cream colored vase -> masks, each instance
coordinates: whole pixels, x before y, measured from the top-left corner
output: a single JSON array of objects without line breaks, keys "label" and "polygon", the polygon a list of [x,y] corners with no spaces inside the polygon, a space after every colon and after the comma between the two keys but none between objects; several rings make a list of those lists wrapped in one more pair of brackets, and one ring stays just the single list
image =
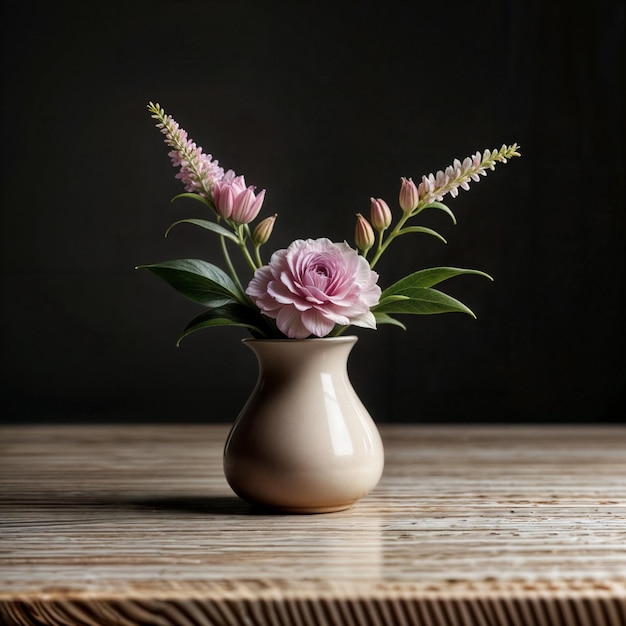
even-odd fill
[{"label": "cream colored vase", "polygon": [[298,340],[244,340],[245,345],[253,350],[259,363],[259,374],[256,386],[233,426],[226,442],[224,453],[224,470],[226,478],[235,493],[251,504],[291,513],[321,513],[347,509],[376,486],[382,473],[384,461],[383,446],[376,426],[351,385],[347,372],[347,359],[357,337],[344,337]]}]

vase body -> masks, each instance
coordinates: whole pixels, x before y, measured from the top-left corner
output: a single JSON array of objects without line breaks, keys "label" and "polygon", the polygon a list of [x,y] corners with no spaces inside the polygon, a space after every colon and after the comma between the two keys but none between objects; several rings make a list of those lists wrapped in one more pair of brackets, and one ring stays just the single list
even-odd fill
[{"label": "vase body", "polygon": [[230,431],[224,450],[224,470],[227,481],[237,495],[252,504],[285,512],[302,513],[320,513],[346,509],[376,486],[383,470],[384,458],[383,446],[376,426],[350,383],[347,372],[348,357],[357,337],[337,337],[299,340],[244,340],[245,345],[252,349],[258,360],[259,374],[256,386]]}]

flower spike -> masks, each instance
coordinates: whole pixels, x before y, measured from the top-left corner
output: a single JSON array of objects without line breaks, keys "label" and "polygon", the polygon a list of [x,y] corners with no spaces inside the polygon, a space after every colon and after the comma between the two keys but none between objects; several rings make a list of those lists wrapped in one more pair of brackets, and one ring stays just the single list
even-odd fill
[{"label": "flower spike", "polygon": [[423,176],[418,191],[420,200],[418,210],[433,202],[440,202],[447,193],[454,197],[458,196],[458,189],[469,190],[469,181],[478,182],[481,176],[486,176],[488,170],[494,170],[496,162],[506,163],[512,157],[520,156],[518,144],[514,143],[510,146],[503,144],[500,149],[491,151],[487,148],[482,154],[478,152],[471,157],[467,157],[462,163],[457,159],[443,171],[438,171],[436,175]]},{"label": "flower spike", "polygon": [[151,117],[158,121],[157,127],[165,137],[165,143],[173,149],[169,154],[173,166],[181,168],[176,177],[183,183],[185,191],[198,194],[210,200],[214,184],[224,177],[224,170],[219,165],[217,160],[213,160],[211,155],[203,153],[202,148],[196,145],[188,136],[187,132],[169,115],[165,111],[159,104],[150,102],[147,109],[152,113]]}]

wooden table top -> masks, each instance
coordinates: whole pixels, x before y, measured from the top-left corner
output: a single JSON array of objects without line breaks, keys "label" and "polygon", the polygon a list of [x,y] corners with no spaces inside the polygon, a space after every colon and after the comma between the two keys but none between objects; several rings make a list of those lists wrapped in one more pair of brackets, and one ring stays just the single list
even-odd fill
[{"label": "wooden table top", "polygon": [[317,515],[271,515],[258,512],[234,496],[222,476],[221,457],[228,426],[58,426],[4,427],[0,429],[0,623],[12,624],[296,625],[507,625],[554,624],[565,626],[626,624],[626,427],[522,426],[380,426],[386,450],[385,472],[378,488],[348,511]]}]

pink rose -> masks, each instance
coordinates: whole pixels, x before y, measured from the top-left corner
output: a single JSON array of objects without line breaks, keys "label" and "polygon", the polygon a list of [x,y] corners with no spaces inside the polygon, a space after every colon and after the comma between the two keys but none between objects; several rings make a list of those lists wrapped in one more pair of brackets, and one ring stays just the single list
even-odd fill
[{"label": "pink rose", "polygon": [[329,334],[336,324],[361,326],[376,329],[375,316],[369,311],[380,299],[381,289],[376,283],[379,275],[370,269],[368,262],[346,243],[334,243],[325,238],[315,240],[296,240],[286,249],[276,251],[272,256],[269,264],[257,270],[246,291],[265,315],[275,319],[279,330],[290,338],[302,339],[312,335],[323,337]]}]

